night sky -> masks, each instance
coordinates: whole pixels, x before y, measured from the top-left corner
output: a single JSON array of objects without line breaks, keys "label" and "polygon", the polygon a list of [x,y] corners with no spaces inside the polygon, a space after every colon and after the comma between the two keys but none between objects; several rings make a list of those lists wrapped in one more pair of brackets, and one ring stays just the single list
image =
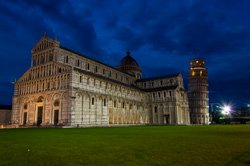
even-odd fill
[{"label": "night sky", "polygon": [[190,60],[197,57],[201,57],[206,59],[209,75],[210,102],[230,102],[236,105],[244,105],[250,102],[250,4],[250,0],[161,0],[88,0],[74,0],[70,1],[66,0],[29,0],[23,1],[19,0],[0,0],[0,104],[10,104],[13,93],[13,81],[18,78],[30,67],[31,57],[31,50],[34,45],[46,32],[49,37],[59,40],[63,46],[82,53],[112,66],[117,66],[127,50],[131,51],[133,57],[137,60],[143,71],[143,77],[159,76],[181,72],[187,88],[187,74]]}]

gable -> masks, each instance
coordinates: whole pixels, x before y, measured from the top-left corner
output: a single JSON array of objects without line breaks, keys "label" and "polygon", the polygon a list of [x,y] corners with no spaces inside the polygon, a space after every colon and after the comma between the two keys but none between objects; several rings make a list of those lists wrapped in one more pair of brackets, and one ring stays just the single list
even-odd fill
[{"label": "gable", "polygon": [[57,41],[47,37],[45,33],[44,35],[40,40],[40,41],[35,44],[32,50],[32,53],[38,52],[52,47],[57,46],[59,47],[60,43]]}]

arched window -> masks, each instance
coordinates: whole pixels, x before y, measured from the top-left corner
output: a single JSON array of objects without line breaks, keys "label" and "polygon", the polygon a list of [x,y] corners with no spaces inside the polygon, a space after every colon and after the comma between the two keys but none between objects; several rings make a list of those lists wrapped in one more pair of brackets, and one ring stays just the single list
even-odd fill
[{"label": "arched window", "polygon": [[27,108],[27,103],[26,105],[25,103],[23,108],[26,110]]},{"label": "arched window", "polygon": [[43,102],[44,98],[41,96],[40,96],[37,101],[38,102]]},{"label": "arched window", "polygon": [[55,108],[57,106],[59,106],[59,102],[60,104],[59,100],[55,100],[54,103]]},{"label": "arched window", "polygon": [[157,113],[158,109],[157,110],[157,106],[155,106],[155,111],[154,109],[155,113]]}]

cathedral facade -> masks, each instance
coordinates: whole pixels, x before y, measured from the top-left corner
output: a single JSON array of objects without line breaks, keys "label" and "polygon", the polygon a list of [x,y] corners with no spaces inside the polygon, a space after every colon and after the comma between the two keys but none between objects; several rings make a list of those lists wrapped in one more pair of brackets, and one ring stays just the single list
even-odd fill
[{"label": "cathedral facade", "polygon": [[141,125],[145,124],[156,125],[165,125],[169,124],[182,125],[190,124],[189,108],[187,94],[184,88],[182,75],[180,73],[156,78],[143,79],[140,67],[128,51],[117,67],[112,67],[96,60],[63,47],[59,42],[50,38],[43,36],[34,46],[32,50],[32,65],[15,83],[11,122],[14,124],[30,126],[49,126],[56,125],[77,127],[92,126],[127,125]]}]

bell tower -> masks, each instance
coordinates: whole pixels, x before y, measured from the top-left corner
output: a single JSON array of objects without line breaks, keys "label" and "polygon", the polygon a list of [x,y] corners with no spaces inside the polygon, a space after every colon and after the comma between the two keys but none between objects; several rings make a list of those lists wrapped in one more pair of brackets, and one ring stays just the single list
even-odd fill
[{"label": "bell tower", "polygon": [[208,113],[209,106],[208,101],[209,103],[208,90],[208,76],[207,69],[205,66],[205,61],[202,59],[195,59],[190,61],[190,66],[188,78],[188,97],[189,101],[190,119],[190,123],[193,124],[208,124],[209,122],[209,111]]}]

